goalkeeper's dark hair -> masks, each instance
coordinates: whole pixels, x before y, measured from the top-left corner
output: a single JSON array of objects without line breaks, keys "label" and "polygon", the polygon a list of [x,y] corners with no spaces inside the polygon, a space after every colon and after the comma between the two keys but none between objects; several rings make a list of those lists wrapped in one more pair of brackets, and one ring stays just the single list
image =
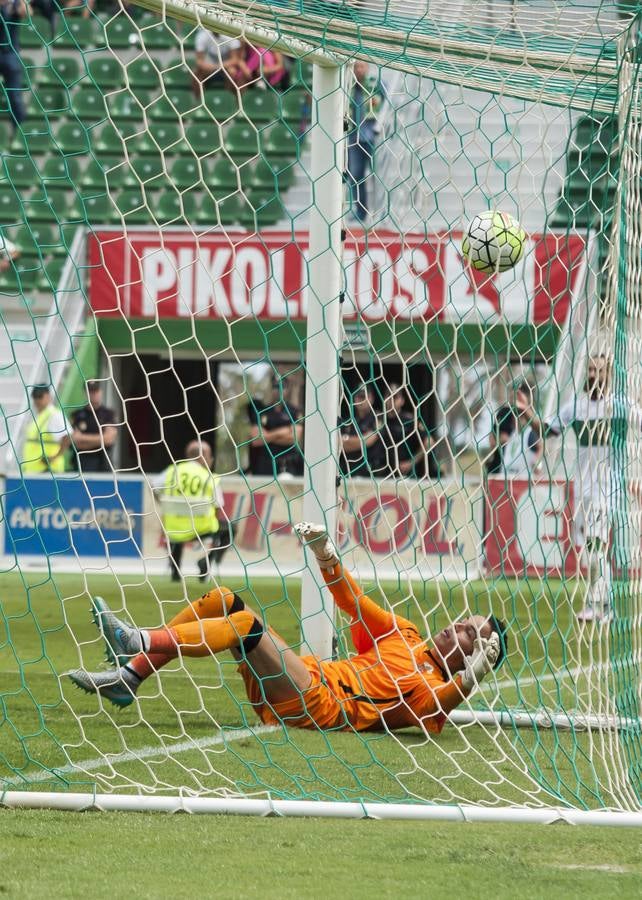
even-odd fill
[{"label": "goalkeeper's dark hair", "polygon": [[487,618],[492,630],[498,635],[500,644],[500,649],[498,657],[493,667],[494,670],[498,669],[504,661],[507,655],[508,639],[508,634],[506,622],[492,615]]}]

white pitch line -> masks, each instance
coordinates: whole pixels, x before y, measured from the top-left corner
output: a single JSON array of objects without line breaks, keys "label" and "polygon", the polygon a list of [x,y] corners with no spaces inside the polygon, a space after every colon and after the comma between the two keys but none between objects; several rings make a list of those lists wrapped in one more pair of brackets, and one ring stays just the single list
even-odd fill
[{"label": "white pitch line", "polygon": [[106,754],[100,757],[85,760],[46,772],[40,771],[27,773],[20,779],[7,780],[6,784],[10,786],[24,785],[26,783],[39,783],[51,780],[57,776],[94,771],[119,763],[133,762],[158,756],[166,756],[168,759],[175,755],[195,750],[203,749],[281,730],[279,726],[259,726],[253,729],[242,729],[229,734],[222,733],[197,739],[188,740],[169,746],[149,745],[136,750],[128,751],[117,754]]}]

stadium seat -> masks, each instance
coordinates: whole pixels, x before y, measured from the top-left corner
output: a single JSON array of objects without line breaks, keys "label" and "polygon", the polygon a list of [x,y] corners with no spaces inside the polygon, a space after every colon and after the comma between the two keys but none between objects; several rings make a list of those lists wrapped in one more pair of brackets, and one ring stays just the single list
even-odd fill
[{"label": "stadium seat", "polygon": [[224,140],[225,148],[233,160],[245,159],[254,157],[258,155],[259,149],[257,132],[253,125],[248,123],[240,122],[231,125],[227,131]]},{"label": "stadium seat", "polygon": [[168,18],[165,22],[157,20],[153,25],[147,25],[141,30],[140,37],[142,45],[149,51],[164,50],[175,48],[180,38],[173,29],[179,30],[179,24]]},{"label": "stadium seat", "polygon": [[179,124],[163,121],[153,121],[146,132],[137,143],[137,152],[143,154],[157,154],[159,150],[170,155],[176,155],[179,151],[179,144],[182,138],[182,132]]},{"label": "stadium seat", "polygon": [[0,186],[0,221],[4,227],[24,224],[26,220],[25,214],[24,205],[21,199],[13,188],[8,186]]},{"label": "stadium seat", "polygon": [[108,94],[105,98],[105,103],[110,119],[116,122],[133,119],[138,121],[143,122],[145,117],[143,100],[147,98],[140,98],[129,90],[125,89],[116,93]]},{"label": "stadium seat", "polygon": [[178,88],[171,88],[167,90],[166,94],[155,99],[151,104],[148,111],[149,118],[153,120],[163,120],[176,122],[177,116],[187,117],[194,111],[197,101],[192,92],[186,89]]},{"label": "stadium seat", "polygon": [[248,194],[248,203],[241,206],[240,223],[248,228],[259,230],[263,227],[275,224],[285,217],[283,204],[273,192],[251,191]]},{"label": "stadium seat", "polygon": [[41,16],[32,14],[30,21],[26,21],[21,24],[19,34],[21,48],[25,50],[40,49],[52,41],[52,33],[51,26],[48,20]]},{"label": "stadium seat", "polygon": [[40,274],[41,270],[40,262],[34,259],[31,264],[25,265],[21,265],[19,260],[17,265],[10,266],[7,270],[0,272],[0,294],[22,294],[35,289],[37,279]]},{"label": "stadium seat", "polygon": [[[47,185],[56,186],[56,184],[71,182],[75,183],[78,179],[80,164],[78,157],[55,155],[47,158],[42,168],[41,175],[42,181]],[[83,159],[83,168],[86,162]]]},{"label": "stadium seat", "polygon": [[217,196],[228,194],[238,189],[238,185],[237,170],[226,156],[215,161],[210,174],[207,180],[208,185]]},{"label": "stadium seat", "polygon": [[38,274],[35,286],[37,290],[44,292],[55,291],[59,284],[67,261],[66,257],[50,259],[44,263],[41,270]]},{"label": "stadium seat", "polygon": [[11,143],[11,152],[20,155],[25,153],[31,156],[36,156],[43,155],[52,149],[52,139],[48,123],[40,120],[34,122],[27,120],[20,129],[16,130]]},{"label": "stadium seat", "polygon": [[51,183],[47,185],[47,196],[49,204],[54,212],[53,220],[47,214],[47,204],[34,204],[35,213],[31,212],[28,220],[49,222],[56,221],[62,224],[75,222],[82,223],[84,219],[81,201],[74,183],[70,179],[66,185],[62,183],[55,184]]},{"label": "stadium seat", "polygon": [[83,198],[83,206],[86,220],[91,226],[95,228],[101,225],[117,224],[121,221],[119,213],[112,200],[107,194],[96,194],[98,195]]},{"label": "stadium seat", "polygon": [[151,59],[146,55],[141,55],[126,66],[126,73],[129,84],[134,91],[140,88],[158,88],[161,80],[159,70],[163,66],[155,59]]},{"label": "stadium seat", "polygon": [[203,123],[195,123],[189,126],[186,130],[186,141],[196,155],[202,157],[210,156],[220,151],[220,128],[213,122],[205,122]]},{"label": "stadium seat", "polygon": [[269,89],[263,90],[254,88],[243,92],[242,99],[242,105],[244,113],[250,121],[257,122],[272,122],[276,120],[279,114],[278,105],[278,96],[273,90]]},{"label": "stadium seat", "polygon": [[259,159],[252,171],[250,179],[250,188],[255,189],[267,190],[275,192],[275,190],[284,191],[288,189],[292,184],[294,180],[294,168],[291,164],[286,167],[275,166],[265,159]]},{"label": "stadium seat", "polygon": [[124,12],[120,12],[105,23],[104,30],[106,44],[110,47],[116,49],[126,49],[140,46],[139,33],[138,27],[132,20],[128,14]]},{"label": "stadium seat", "polygon": [[210,113],[218,123],[226,122],[232,117],[238,114],[239,108],[238,99],[237,95],[227,91],[210,90],[205,92],[204,99],[204,114]]},{"label": "stadium seat", "polygon": [[56,233],[53,226],[49,223],[38,223],[31,226],[24,225],[16,229],[9,237],[18,248],[22,258],[38,258],[46,256],[54,252],[58,245]]},{"label": "stadium seat", "polygon": [[74,115],[82,122],[87,125],[92,124],[101,123],[105,121],[107,117],[107,113],[103,94],[93,86],[84,85],[81,87],[77,88],[72,96],[72,100],[71,104]]},{"label": "stadium seat", "polygon": [[2,180],[7,180],[16,187],[24,189],[32,187],[40,182],[40,175],[39,168],[31,157],[22,155],[14,156],[3,155]]},{"label": "stadium seat", "polygon": [[[120,131],[126,132],[133,123],[119,122],[119,127],[117,128],[112,124],[108,123],[100,130],[98,138],[94,142],[93,148],[97,157],[104,154],[111,155],[122,156],[124,152],[124,142],[127,134]],[[142,131],[142,124],[133,122],[134,127],[138,124]]]},{"label": "stadium seat", "polygon": [[78,51],[84,51],[93,47],[98,43],[104,46],[104,40],[101,35],[102,29],[99,22],[94,17],[84,18],[77,15],[59,15],[53,46],[57,49],[72,49]]},{"label": "stadium seat", "polygon": [[170,168],[170,178],[177,188],[183,189],[202,184],[204,180],[209,184],[203,164],[199,165],[199,161],[194,156],[176,159],[172,164]]},{"label": "stadium seat", "polygon": [[90,76],[95,86],[102,91],[122,87],[125,80],[124,76],[123,65],[120,61],[109,56],[105,55],[90,60],[88,67]]},{"label": "stadium seat", "polygon": [[298,126],[304,118],[309,96],[303,91],[291,89],[280,97],[280,112],[281,118],[287,122],[295,131],[298,130]]},{"label": "stadium seat", "polygon": [[159,189],[165,181],[165,177],[162,156],[159,154],[155,156],[133,156],[130,160],[129,166],[127,166],[123,181],[123,187],[128,188],[139,188],[143,184],[146,190],[152,190]]},{"label": "stadium seat", "polygon": [[193,76],[193,72],[185,63],[182,58],[179,58],[163,64],[162,69],[162,84],[166,90],[171,88],[182,89],[192,91]]},{"label": "stadium seat", "polygon": [[281,123],[268,126],[260,132],[260,142],[264,156],[273,157],[294,158],[298,158],[300,141],[290,128]]},{"label": "stadium seat", "polygon": [[80,155],[88,153],[90,149],[93,133],[80,123],[68,122],[60,126],[56,131],[54,135],[54,140],[59,149],[63,153],[73,155],[73,154]]},{"label": "stadium seat", "polygon": [[172,224],[176,226],[189,224],[195,221],[197,211],[201,202],[200,192],[187,190],[180,194],[172,190],[167,190],[160,194],[156,203],[152,205],[152,211],[159,224],[164,225]]},{"label": "stadium seat", "polygon": [[[35,68],[30,74],[31,78],[36,80],[37,86],[64,87],[68,89],[73,87],[81,80],[81,58],[74,56],[55,56],[47,65]],[[82,71],[84,75],[84,65]]]},{"label": "stadium seat", "polygon": [[86,189],[96,189],[105,190],[106,182],[106,172],[110,171],[110,185],[113,179],[117,179],[119,188],[120,184],[119,178],[122,180],[124,173],[118,174],[118,168],[123,168],[122,163],[122,155],[118,156],[101,155],[99,158],[90,158],[83,167],[83,171],[80,177],[80,184],[83,194],[86,193]]},{"label": "stadium seat", "polygon": [[27,118],[41,118],[45,115],[50,118],[54,118],[65,115],[69,115],[71,111],[70,95],[66,89],[61,87],[45,87],[34,87],[30,93],[29,102],[27,108]]},{"label": "stadium seat", "polygon": [[125,220],[125,224],[149,224],[150,220],[150,216],[145,197],[142,191],[137,189],[125,189],[120,191],[116,198],[116,204]]}]

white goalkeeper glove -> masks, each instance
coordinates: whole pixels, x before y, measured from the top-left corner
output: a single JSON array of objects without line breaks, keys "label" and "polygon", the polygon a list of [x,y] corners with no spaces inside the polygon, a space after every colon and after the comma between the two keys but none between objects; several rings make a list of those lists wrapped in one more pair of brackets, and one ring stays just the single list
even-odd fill
[{"label": "white goalkeeper glove", "polygon": [[500,651],[500,640],[497,632],[493,632],[489,638],[478,638],[474,641],[473,652],[464,658],[465,668],[461,674],[462,687],[467,693],[472,691],[492,669],[498,658]]}]

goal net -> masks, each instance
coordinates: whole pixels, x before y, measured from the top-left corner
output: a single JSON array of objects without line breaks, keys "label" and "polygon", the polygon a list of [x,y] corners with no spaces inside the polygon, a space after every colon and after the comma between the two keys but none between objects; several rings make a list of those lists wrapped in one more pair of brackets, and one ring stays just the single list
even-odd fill
[{"label": "goal net", "polygon": [[[0,804],[301,812],[354,815],[465,815],[524,808],[546,820],[594,811],[639,811],[642,756],[640,720],[641,408],[639,6],[584,0],[430,3],[155,2],[104,10],[98,1],[42,18],[36,11],[6,27],[15,73],[1,93],[7,142],[0,158],[0,439],[2,494],[0,529]],[[475,615],[505,621],[507,659],[473,692],[430,720],[375,716],[365,731],[345,712],[331,724],[299,728],[296,715],[257,716],[276,674],[256,675],[253,696],[229,653],[148,655],[144,676],[120,695],[76,692],[67,672],[113,673],[118,650],[95,625],[105,604],[135,628],[160,629],[207,592],[224,585],[247,606],[294,652],[348,663],[360,649],[313,560],[291,531],[301,519],[325,524],[345,565],[382,608],[411,621],[429,648],[439,633]],[[473,215],[491,209],[512,215],[528,233],[523,257],[510,272],[483,274],[465,264],[460,243]],[[371,709],[382,699],[365,694],[357,700]],[[409,705],[399,681],[397,706]]]}]

